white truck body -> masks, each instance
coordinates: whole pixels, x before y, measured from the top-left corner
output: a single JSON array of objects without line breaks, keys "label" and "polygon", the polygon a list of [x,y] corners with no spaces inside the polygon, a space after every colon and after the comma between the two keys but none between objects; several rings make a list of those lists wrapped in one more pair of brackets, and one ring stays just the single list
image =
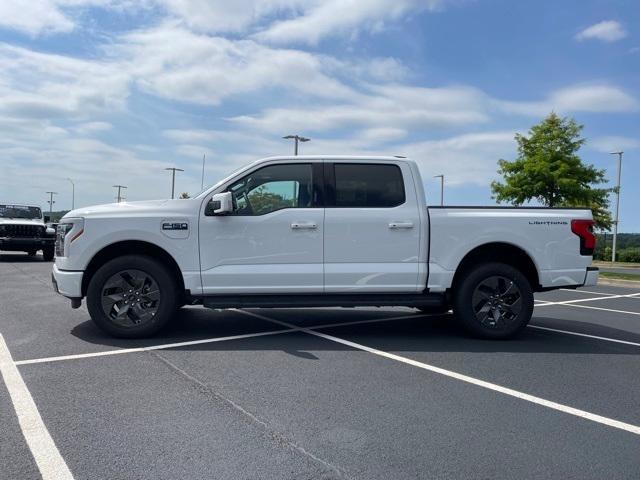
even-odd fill
[{"label": "white truck body", "polygon": [[[268,158],[256,161],[193,198],[112,204],[78,209],[68,213],[61,221],[70,223],[71,230],[59,243],[53,274],[58,291],[69,298],[80,299],[86,295],[88,278],[96,269],[96,259],[120,245],[146,245],[154,252],[162,250],[175,264],[181,287],[189,296],[197,298],[222,295],[381,294],[444,294],[451,289],[461,265],[469,255],[491,255],[487,260],[498,260],[518,255],[529,258],[529,279],[533,290],[590,285],[597,282],[597,269],[591,269],[591,254],[581,254],[582,237],[572,231],[572,220],[591,221],[591,211],[584,209],[511,208],[485,207],[426,207],[423,183],[417,166],[412,160],[392,157],[298,156]],[[270,198],[264,191],[276,190],[278,201],[288,197],[281,189],[291,189],[291,184],[277,180],[286,169],[313,173],[307,192],[295,182],[296,208],[279,208],[259,214],[245,214],[247,193],[233,194],[236,211],[225,215],[207,215],[207,207],[215,195],[235,189],[239,192],[256,176],[272,175],[275,180],[261,184],[262,194],[253,198],[263,203]],[[381,176],[399,173],[398,180],[372,200],[386,206],[348,206],[359,203],[359,190],[365,182],[352,177],[363,170],[385,174],[371,176],[370,182],[378,182]],[[338,185],[333,177],[336,171],[347,179]]]}]

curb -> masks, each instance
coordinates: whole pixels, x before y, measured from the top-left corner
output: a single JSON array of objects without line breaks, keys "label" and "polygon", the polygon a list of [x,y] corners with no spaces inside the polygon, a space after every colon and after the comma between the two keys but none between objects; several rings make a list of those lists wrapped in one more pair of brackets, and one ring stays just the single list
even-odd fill
[{"label": "curb", "polygon": [[599,276],[598,283],[600,285],[604,285],[624,287],[631,288],[640,288],[640,281],[631,280],[615,279],[606,279]]}]

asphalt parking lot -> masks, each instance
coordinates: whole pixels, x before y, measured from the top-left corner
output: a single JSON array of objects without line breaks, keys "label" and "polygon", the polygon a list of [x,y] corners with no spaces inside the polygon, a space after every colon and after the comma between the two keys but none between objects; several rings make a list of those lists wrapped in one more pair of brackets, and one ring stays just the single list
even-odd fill
[{"label": "asphalt parking lot", "polygon": [[332,479],[487,478],[640,479],[640,290],[608,286],[537,294],[533,321],[519,338],[508,341],[485,341],[468,338],[452,327],[449,316],[423,315],[409,308],[212,311],[197,307],[182,308],[172,326],[159,336],[145,341],[118,340],[105,336],[93,326],[85,309],[71,310],[68,301],[54,293],[50,284],[50,263],[20,255],[0,255],[0,363],[5,381],[0,383],[0,479],[42,478],[37,465],[46,465],[45,478],[107,479]]}]

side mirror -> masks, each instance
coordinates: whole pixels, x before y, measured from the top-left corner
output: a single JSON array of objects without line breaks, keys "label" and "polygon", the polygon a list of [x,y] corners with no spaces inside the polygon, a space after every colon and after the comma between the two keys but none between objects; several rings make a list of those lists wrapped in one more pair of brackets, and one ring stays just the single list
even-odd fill
[{"label": "side mirror", "polygon": [[50,221],[50,216],[48,215],[44,215],[44,223],[49,223]]},{"label": "side mirror", "polygon": [[217,194],[213,195],[211,199],[208,203],[205,209],[205,215],[208,216],[222,215],[233,212],[232,192],[224,192]]}]

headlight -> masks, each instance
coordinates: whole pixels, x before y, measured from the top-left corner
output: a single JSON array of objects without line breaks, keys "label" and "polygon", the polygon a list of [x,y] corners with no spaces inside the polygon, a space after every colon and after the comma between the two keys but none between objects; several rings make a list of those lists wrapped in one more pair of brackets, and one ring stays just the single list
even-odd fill
[{"label": "headlight", "polygon": [[84,218],[69,218],[67,219],[63,219],[57,226],[55,246],[55,255],[58,257],[66,257],[69,253],[70,245],[79,237],[84,233]]}]

